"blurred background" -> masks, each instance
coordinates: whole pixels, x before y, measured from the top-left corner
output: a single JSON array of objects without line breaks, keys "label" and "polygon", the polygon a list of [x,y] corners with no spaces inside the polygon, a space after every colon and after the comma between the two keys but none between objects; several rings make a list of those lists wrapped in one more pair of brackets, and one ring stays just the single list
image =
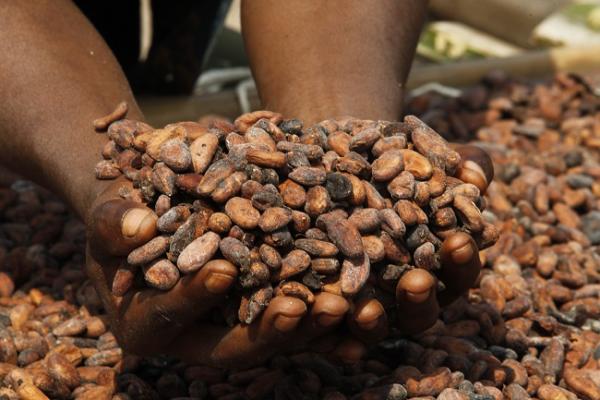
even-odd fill
[{"label": "blurred background", "polygon": [[[515,77],[542,79],[558,71],[578,72],[585,75],[594,86],[596,79],[594,73],[600,66],[600,0],[430,0],[429,17],[418,44],[417,55],[408,82],[409,96],[434,91],[449,96],[459,96],[461,87],[473,86],[489,71],[502,70]],[[176,10],[162,0],[141,0],[131,3],[132,11],[140,17],[136,24],[128,23],[129,27],[139,32],[130,43],[123,43],[122,36],[111,37],[110,28],[97,23],[94,15],[104,6],[81,1],[80,6],[104,36],[124,67],[150,123],[162,125],[174,120],[197,119],[199,115],[214,114],[232,117],[259,107],[259,102],[244,52],[240,23],[240,1],[201,1],[182,0]],[[125,45],[138,48],[137,57],[118,50]]]}]

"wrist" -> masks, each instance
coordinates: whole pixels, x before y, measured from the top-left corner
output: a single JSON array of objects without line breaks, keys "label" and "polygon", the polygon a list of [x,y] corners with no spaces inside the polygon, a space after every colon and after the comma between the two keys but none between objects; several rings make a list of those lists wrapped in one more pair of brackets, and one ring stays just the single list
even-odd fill
[{"label": "wrist", "polygon": [[[108,105],[107,101],[100,105],[91,102],[82,107],[76,118],[64,119],[44,119],[26,131],[31,132],[43,132],[43,141],[29,140],[29,156],[18,160],[17,171],[51,190],[64,200],[82,220],[86,221],[98,198],[114,184],[115,180],[98,180],[95,175],[95,165],[102,160],[102,150],[108,139],[106,133],[99,133],[95,131],[92,124],[93,120],[109,113],[118,102]],[[132,100],[128,117],[138,119],[144,119]],[[35,133],[30,137],[36,137]]]},{"label": "wrist", "polygon": [[397,120],[402,113],[402,103],[404,91],[400,84],[392,85],[383,84],[383,81],[355,80],[340,80],[328,74],[324,74],[318,78],[306,79],[295,79],[287,85],[280,85],[272,81],[262,83],[258,82],[259,90],[264,108],[283,114],[287,118],[297,118],[301,120],[308,126],[323,120],[343,116],[350,116],[361,119],[382,120]]}]

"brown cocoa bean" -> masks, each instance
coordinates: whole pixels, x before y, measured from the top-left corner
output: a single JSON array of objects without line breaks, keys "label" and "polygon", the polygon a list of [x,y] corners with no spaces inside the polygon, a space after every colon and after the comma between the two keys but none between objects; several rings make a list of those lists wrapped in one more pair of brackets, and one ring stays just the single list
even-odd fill
[{"label": "brown cocoa bean", "polygon": [[176,284],[180,277],[179,271],[173,263],[166,259],[160,259],[144,267],[144,278],[147,284],[152,287],[161,290],[169,290]]},{"label": "brown cocoa bean", "polygon": [[385,209],[379,210],[379,217],[381,221],[381,228],[385,231],[392,237],[396,239],[400,239],[404,236],[406,232],[406,228],[402,220],[394,210],[387,208],[389,209]]},{"label": "brown cocoa bean", "polygon": [[303,207],[306,202],[307,197],[305,189],[301,186],[293,181],[288,179],[279,186],[279,190],[282,198],[285,205],[291,208],[297,209]]},{"label": "brown cocoa bean", "polygon": [[402,135],[392,136],[384,137],[378,140],[373,146],[371,150],[374,157],[379,157],[386,152],[390,150],[396,150],[405,149],[407,146],[407,141],[406,136]]},{"label": "brown cocoa bean", "polygon": [[293,250],[284,257],[281,264],[281,268],[277,271],[276,275],[276,279],[280,280],[284,280],[290,277],[298,274],[302,272],[307,269],[310,265],[311,261],[310,257],[308,253],[302,250],[297,249]]},{"label": "brown cocoa bean", "polygon": [[289,173],[288,177],[295,182],[302,185],[307,186],[312,186],[321,185],[325,183],[326,179],[326,174],[325,170],[319,168],[313,167],[301,167],[296,169]]},{"label": "brown cocoa bean", "polygon": [[197,238],[187,245],[180,254],[177,260],[177,268],[184,274],[190,273],[196,271],[206,264],[215,254],[219,247],[220,239],[219,235],[213,232],[208,232]]},{"label": "brown cocoa bean", "polygon": [[181,172],[187,170],[192,163],[192,159],[190,150],[186,144],[180,139],[172,139],[167,141],[161,146],[159,159],[174,171]]},{"label": "brown cocoa bean", "polygon": [[361,131],[354,135],[350,141],[349,146],[350,150],[360,152],[368,150],[382,137],[381,131],[376,128],[368,128]]},{"label": "brown cocoa bean", "polygon": [[238,314],[240,321],[246,324],[250,324],[265,310],[273,295],[273,288],[269,285],[258,289],[248,294],[243,295]]},{"label": "brown cocoa bean", "polygon": [[181,226],[190,218],[191,214],[189,206],[185,205],[178,205],[173,207],[168,211],[158,218],[157,223],[157,229],[162,232],[167,233],[172,233],[177,231],[180,226]]},{"label": "brown cocoa bean", "polygon": [[325,222],[325,226],[327,231],[327,234],[330,239],[344,256],[350,258],[359,258],[363,256],[364,251],[362,245],[362,241],[359,230],[347,219],[341,219],[333,218]]},{"label": "brown cocoa bean", "polygon": [[384,153],[375,160],[372,164],[372,175],[374,180],[383,182],[393,180],[403,169],[403,154],[398,150],[391,150]]},{"label": "brown cocoa bean", "polygon": [[350,142],[352,137],[346,133],[342,131],[336,131],[329,135],[327,140],[329,147],[334,151],[341,157],[342,157],[348,154],[350,150]]},{"label": "brown cocoa bean", "polygon": [[282,260],[281,256],[277,250],[270,246],[266,244],[262,244],[259,249],[261,259],[270,269],[275,270],[279,269],[281,266]]},{"label": "brown cocoa bean", "polygon": [[231,229],[232,223],[231,219],[225,213],[217,212],[210,215],[208,222],[208,228],[212,231],[218,234],[225,234]]},{"label": "brown cocoa bean", "polygon": [[253,229],[258,226],[260,215],[259,211],[254,208],[251,201],[240,197],[232,197],[225,205],[225,212],[230,217],[234,224],[238,225],[244,229]]},{"label": "brown cocoa bean", "polygon": [[189,148],[191,156],[194,172],[200,174],[205,172],[213,158],[218,146],[219,141],[217,135],[210,133],[206,133],[194,140],[191,144]]},{"label": "brown cocoa bean", "polygon": [[[359,292],[367,281],[370,271],[370,266],[369,257],[365,254],[362,258],[346,259],[343,261],[340,273],[339,281],[340,281],[342,293],[346,295],[353,295]],[[362,241],[361,246],[362,248]]]},{"label": "brown cocoa bean", "polygon": [[46,360],[49,375],[53,378],[72,389],[80,385],[80,381],[79,374],[73,365],[63,356],[57,353],[53,353],[48,356]]},{"label": "brown cocoa bean", "polygon": [[201,195],[206,196],[210,195],[221,181],[235,172],[235,168],[232,162],[227,159],[222,159],[215,162],[209,166],[197,187],[197,192]]},{"label": "brown cocoa bean", "polygon": [[286,156],[284,153],[276,151],[267,151],[256,149],[249,149],[246,153],[246,158],[249,163],[255,164],[261,167],[272,168],[281,168],[286,165]]},{"label": "brown cocoa bean", "polygon": [[386,255],[385,251],[385,247],[383,243],[379,237],[372,235],[367,236],[362,237],[363,248],[371,263],[375,263],[384,260]]},{"label": "brown cocoa bean", "polygon": [[94,129],[97,131],[103,131],[107,129],[110,124],[125,117],[128,111],[128,106],[126,101],[121,101],[112,112],[100,118],[94,120],[93,123]]},{"label": "brown cocoa bean", "polygon": [[121,175],[121,173],[116,165],[113,161],[109,160],[102,160],[96,164],[95,169],[95,175],[97,179],[107,180],[114,179]]},{"label": "brown cocoa bean", "polygon": [[308,305],[313,304],[315,300],[314,295],[306,286],[298,282],[290,281],[281,283],[275,290],[274,295],[277,296],[288,296],[298,298],[303,301]]},{"label": "brown cocoa bean", "polygon": [[362,181],[365,191],[366,203],[367,207],[381,210],[387,207],[388,205],[383,197],[375,187],[366,181]]},{"label": "brown cocoa bean", "polygon": [[365,208],[363,209],[355,209],[351,216],[347,219],[353,224],[354,224],[361,233],[367,233],[372,232],[378,229],[381,225],[380,210],[372,208]]},{"label": "brown cocoa bean", "polygon": [[430,179],[433,173],[433,166],[426,157],[412,150],[404,149],[400,151],[403,158],[404,170],[412,174],[416,179],[421,180],[425,180]]},{"label": "brown cocoa bean", "polygon": [[158,236],[151,240],[145,244],[137,248],[130,253],[127,258],[127,262],[131,265],[140,265],[148,263],[153,260],[165,253],[169,247],[169,238],[165,236]]},{"label": "brown cocoa bean", "polygon": [[364,186],[361,180],[357,177],[351,174],[341,174],[344,176],[350,181],[352,188],[349,199],[348,200],[352,205],[359,206],[363,204],[366,198],[366,191]]},{"label": "brown cocoa bean", "polygon": [[305,251],[312,256],[317,257],[331,257],[335,256],[338,252],[338,248],[334,244],[324,241],[313,239],[297,239],[294,243],[295,247]]},{"label": "brown cocoa bean", "polygon": [[340,264],[338,260],[334,258],[316,258],[311,260],[311,269],[315,272],[319,274],[332,275],[338,272],[340,268]]},{"label": "brown cocoa bean", "polygon": [[388,184],[387,188],[392,198],[396,200],[411,199],[414,197],[416,184],[415,181],[415,177],[411,173],[407,171],[403,171],[398,175]]},{"label": "brown cocoa bean", "polygon": [[219,245],[219,249],[225,258],[234,264],[241,267],[248,267],[250,263],[250,252],[248,248],[239,240],[231,237],[227,237],[222,239]]},{"label": "brown cocoa bean", "polygon": [[332,205],[331,199],[330,199],[328,191],[322,186],[313,186],[307,191],[306,196],[306,201],[305,205],[304,210],[308,215],[312,217],[316,217],[329,211]]},{"label": "brown cocoa bean", "polygon": [[454,175],[454,173],[458,167],[461,160],[460,156],[456,151],[452,150],[446,141],[440,135],[416,117],[410,115],[405,117],[404,121],[410,129],[411,139],[418,152],[426,156],[434,166],[440,168],[450,175]]}]

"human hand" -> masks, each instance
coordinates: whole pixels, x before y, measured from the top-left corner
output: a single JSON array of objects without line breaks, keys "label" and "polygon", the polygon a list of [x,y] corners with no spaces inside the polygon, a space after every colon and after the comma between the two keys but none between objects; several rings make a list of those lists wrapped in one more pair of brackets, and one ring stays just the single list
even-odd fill
[{"label": "human hand", "polygon": [[[317,340],[314,348],[323,352],[329,352],[345,362],[351,363],[359,360],[366,352],[365,345],[373,344],[385,337],[392,327],[404,334],[414,334],[425,331],[436,322],[441,307],[448,305],[466,293],[477,281],[481,268],[478,245],[472,236],[464,232],[457,232],[449,235],[443,242],[440,251],[440,269],[433,274],[423,269],[414,269],[404,273],[395,288],[389,288],[394,292],[395,298],[382,300],[385,305],[374,297],[366,296],[354,302],[352,309],[347,318],[347,326],[352,335],[348,335],[348,330],[339,329],[336,333]],[[492,160],[486,152],[476,146],[459,146],[454,149],[461,155],[462,161],[455,176],[467,183],[475,184],[483,196],[494,175]],[[388,317],[384,309],[395,306],[397,311],[393,327],[388,325]],[[444,283],[444,290],[438,293],[438,282]]]},{"label": "human hand", "polygon": [[[298,347],[331,331],[346,318],[350,305],[343,297],[328,293],[317,294],[313,305],[308,310],[304,302],[296,298],[283,296],[274,297],[262,315],[250,325],[239,324],[231,328],[209,323],[207,315],[212,308],[223,302],[236,280],[238,272],[237,267],[225,260],[213,260],[195,273],[184,276],[171,290],[163,291],[135,284],[125,293],[114,294],[113,285],[134,276],[125,260],[128,253],[156,236],[156,214],[142,204],[120,198],[118,188],[131,183],[121,179],[112,183],[97,199],[91,209],[88,225],[87,271],[95,285],[111,320],[111,326],[121,345],[125,350],[144,355],[160,353],[174,355],[186,361],[223,366],[255,364],[284,348]],[[382,337],[386,332],[374,333],[385,326],[383,310],[367,302],[355,308],[353,327],[357,334],[372,337]]]},{"label": "human hand", "polygon": [[[481,269],[478,246],[472,236],[464,232],[457,232],[450,235],[444,240],[440,250],[440,258],[441,268],[433,274],[421,269],[410,270],[402,276],[396,287],[396,298],[398,306],[398,327],[402,332],[410,334],[421,332],[433,325],[437,319],[441,307],[449,304],[464,294],[475,284]],[[482,196],[493,179],[494,171],[492,162],[488,154],[480,148],[470,145],[465,145],[454,148],[460,155],[462,160],[457,171],[456,177],[467,183],[476,185]],[[437,291],[438,280],[443,284],[445,289],[438,295]]]}]

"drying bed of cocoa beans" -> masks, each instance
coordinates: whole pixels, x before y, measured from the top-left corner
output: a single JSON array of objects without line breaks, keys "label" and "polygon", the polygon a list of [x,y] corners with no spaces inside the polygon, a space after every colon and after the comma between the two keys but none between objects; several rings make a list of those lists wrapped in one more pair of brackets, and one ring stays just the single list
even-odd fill
[{"label": "drying bed of cocoa beans", "polygon": [[[376,298],[392,298],[400,279],[406,283],[420,274],[440,271],[440,251],[444,239],[456,232],[468,232],[481,248],[490,247],[498,237],[496,227],[482,218],[480,207],[487,180],[482,168],[467,173],[478,174],[477,185],[460,180],[465,173],[460,155],[444,139],[415,116],[407,116],[403,122],[371,121],[352,119],[328,120],[306,128],[301,122],[266,110],[241,115],[234,123],[215,121],[207,126],[194,122],[173,123],[162,129],[154,129],[143,123],[122,118],[108,124],[104,118],[99,126],[106,127],[108,140],[96,169],[97,179],[113,179],[123,175],[132,182],[132,187],[122,187],[122,197],[146,204],[156,211],[158,236],[130,253],[127,258],[128,265],[116,274],[112,287],[115,295],[122,295],[143,276],[144,283],[159,290],[170,290],[184,274],[194,273],[210,262],[232,262],[240,271],[238,282],[223,311],[227,323],[251,323],[266,307],[273,296],[282,295],[298,297],[309,305],[314,302],[314,292],[324,291],[352,298],[360,294],[370,277]],[[120,105],[107,119],[121,116],[125,107]],[[394,309],[390,305],[387,309],[393,321]]]},{"label": "drying bed of cocoa beans", "polygon": [[487,150],[495,161],[496,179],[489,187],[482,219],[498,228],[499,242],[481,253],[484,269],[475,289],[442,311],[436,325],[420,335],[390,338],[370,348],[363,361],[349,366],[325,351],[278,355],[263,365],[247,370],[229,371],[198,365],[187,365],[167,357],[144,358],[123,354],[110,331],[97,295],[83,275],[84,226],[47,192],[21,180],[0,189],[0,312],[0,399],[212,399],[408,399],[600,399],[600,259],[597,246],[600,242],[600,119],[597,115],[600,102],[581,78],[563,74],[544,84],[518,83],[496,72],[455,100],[429,93],[410,100],[408,110],[451,140],[469,140]]}]

